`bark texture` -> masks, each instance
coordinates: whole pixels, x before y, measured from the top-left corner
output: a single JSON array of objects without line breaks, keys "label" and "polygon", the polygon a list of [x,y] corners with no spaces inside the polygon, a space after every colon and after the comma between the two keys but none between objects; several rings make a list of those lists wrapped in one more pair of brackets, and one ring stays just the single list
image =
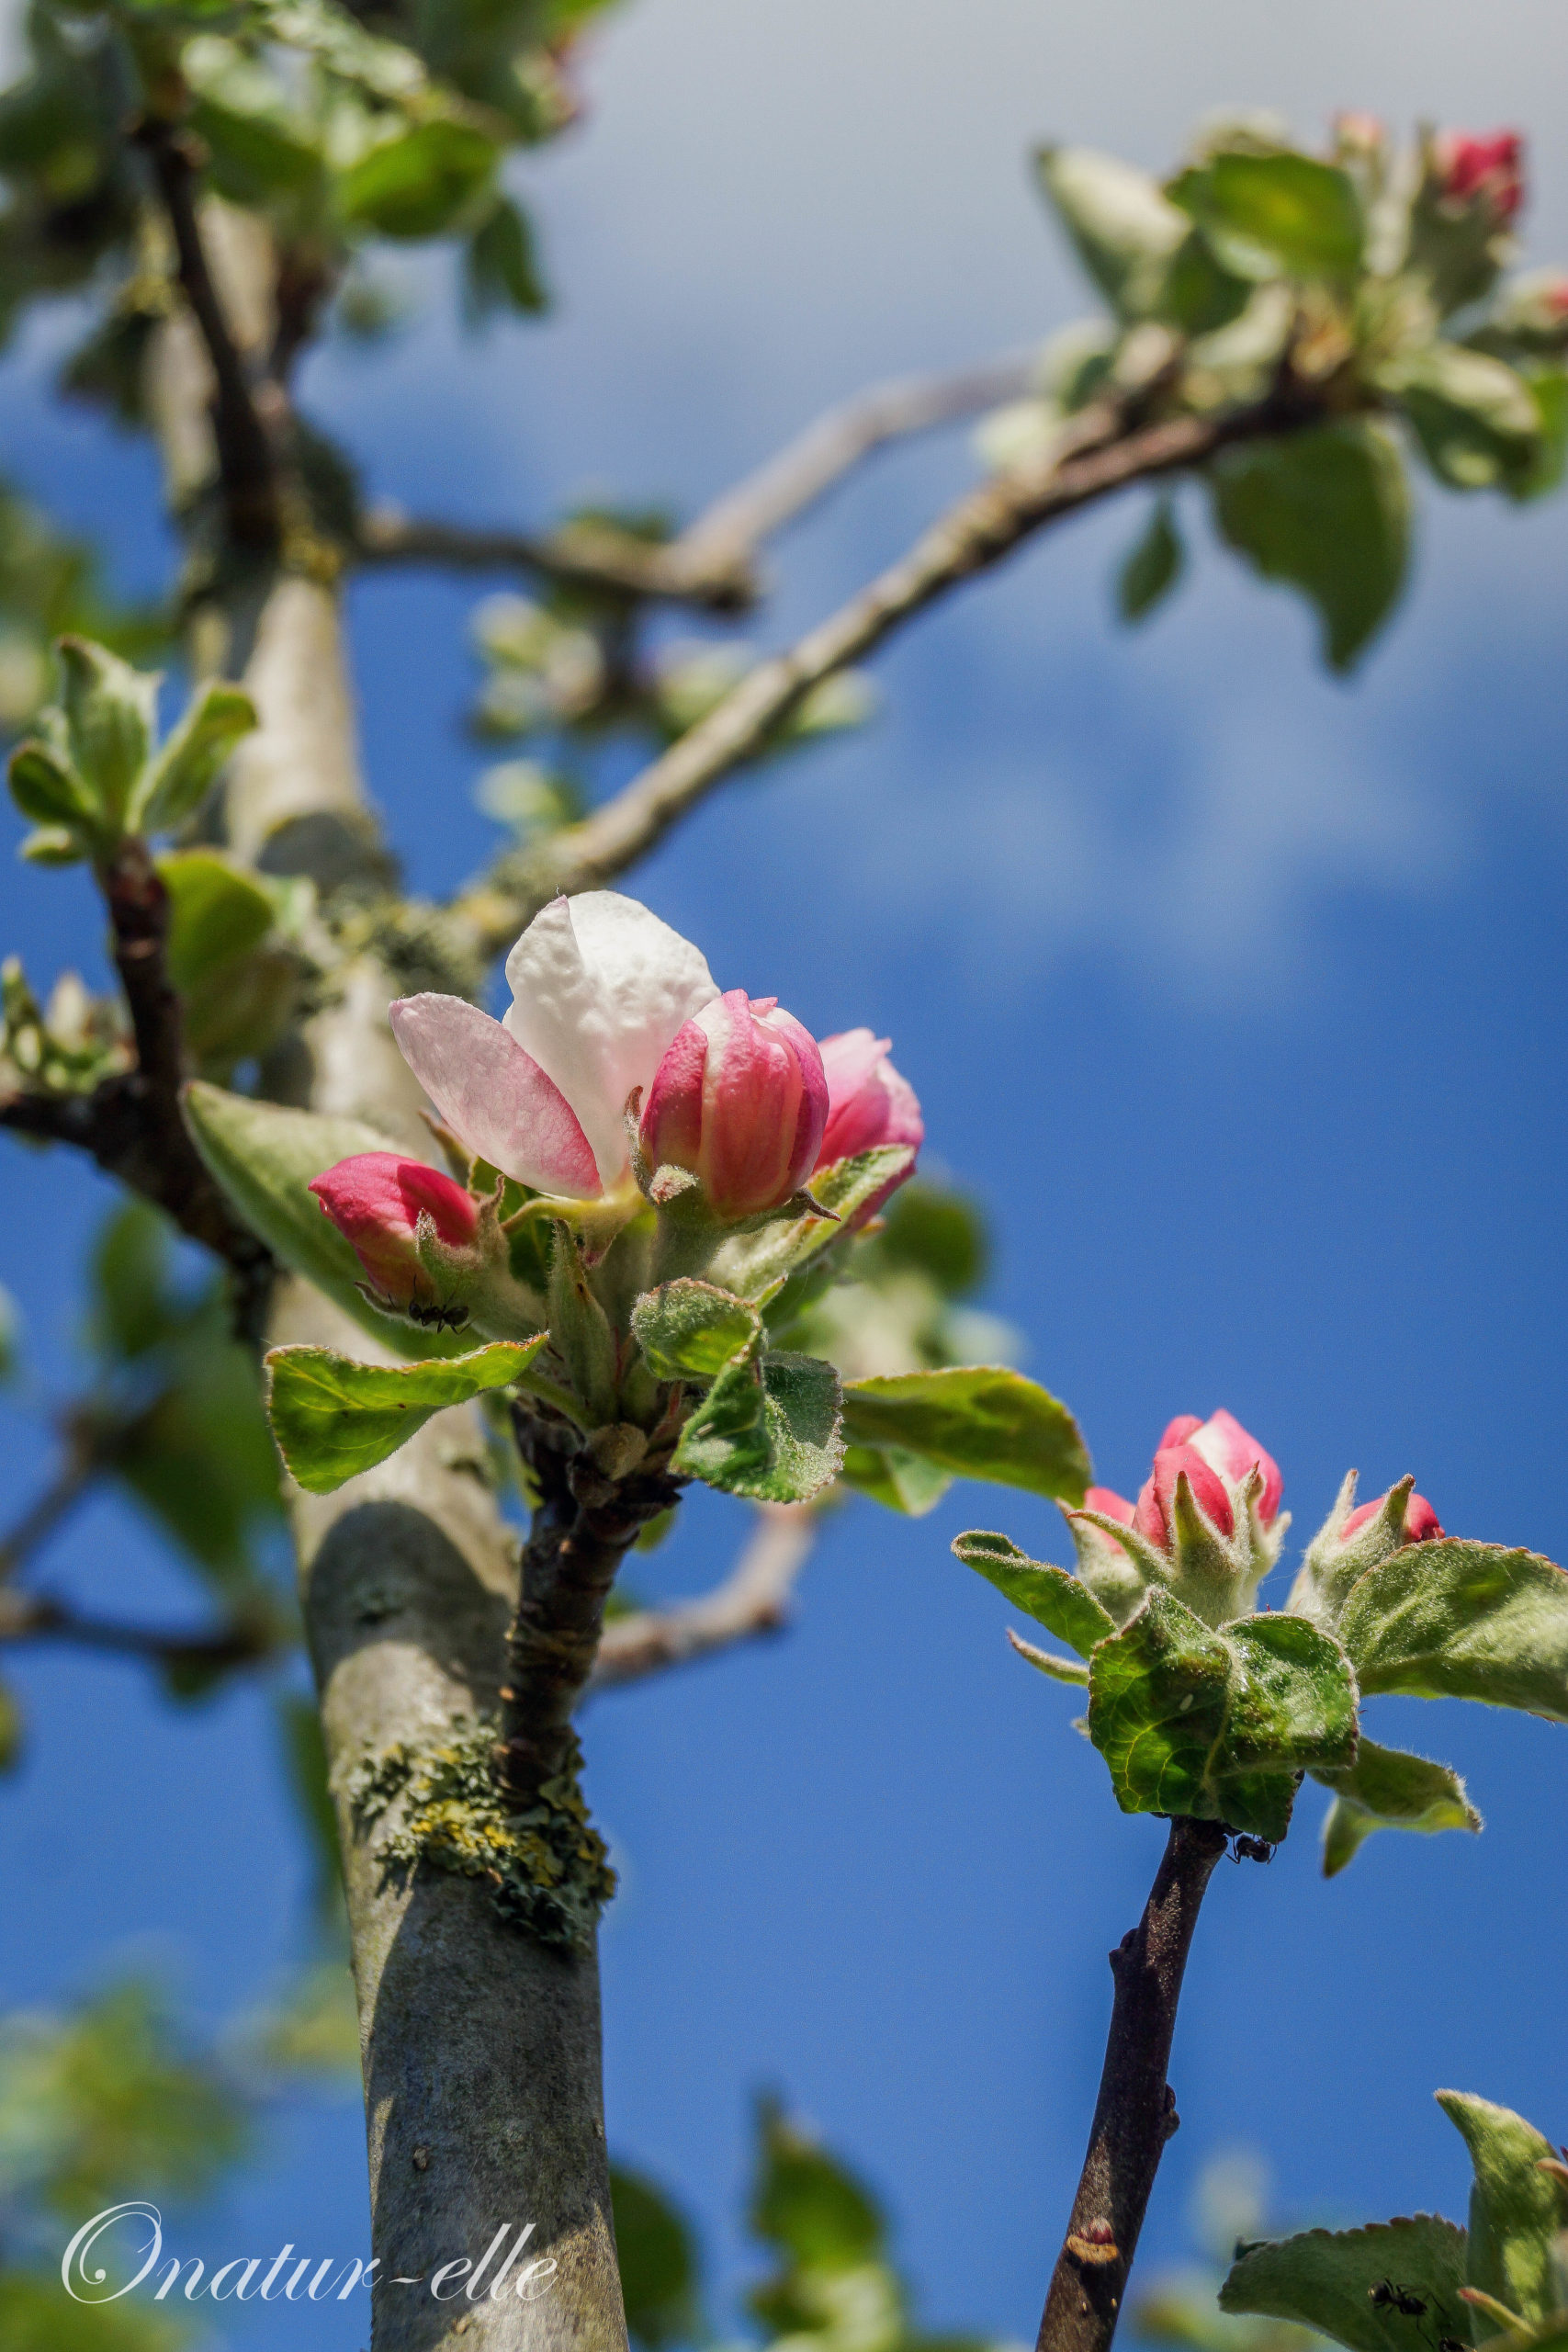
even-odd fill
[{"label": "bark texture", "polygon": [[1116,1986],[1107,2051],[1089,2141],[1066,2237],[1054,2272],[1037,2340],[1037,2352],[1107,2352],[1120,2317],[1125,2285],[1163,2149],[1179,2120],[1167,2074],[1182,1979],[1198,1912],[1213,1867],[1226,1848],[1226,1832],[1216,1823],[1176,1817],[1142,1920],[1110,1956]]}]

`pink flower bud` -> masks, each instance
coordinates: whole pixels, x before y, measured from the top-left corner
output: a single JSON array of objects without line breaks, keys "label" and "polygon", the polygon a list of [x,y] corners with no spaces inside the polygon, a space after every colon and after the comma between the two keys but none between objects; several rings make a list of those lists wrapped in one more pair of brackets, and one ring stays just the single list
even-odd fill
[{"label": "pink flower bud", "polygon": [[[1432,1506],[1424,1497],[1413,1490],[1406,1504],[1404,1523],[1404,1541],[1415,1543],[1441,1537],[1444,1532]],[[1340,1543],[1348,1542],[1357,1531],[1374,1518],[1382,1509],[1387,1498],[1386,1489],[1384,1495],[1360,1506],[1351,1512],[1340,1532]]]},{"label": "pink flower bud", "polygon": [[1440,196],[1455,205],[1486,204],[1502,222],[1513,220],[1524,199],[1523,139],[1511,130],[1483,136],[1449,130],[1433,140],[1431,153]]},{"label": "pink flower bud", "polygon": [[[1282,1494],[1282,1478],[1277,1464],[1226,1410],[1220,1408],[1204,1423],[1188,1431],[1188,1441],[1211,1465],[1237,1486],[1256,1465],[1263,1471],[1263,1486],[1256,1506],[1262,1524],[1270,1525],[1278,1514]],[[1165,1442],[1171,1442],[1168,1431]]]},{"label": "pink flower bud", "polygon": [[1168,1552],[1174,1548],[1174,1498],[1178,1476],[1186,1474],[1196,1503],[1219,1534],[1228,1538],[1235,1531],[1235,1514],[1229,1493],[1222,1477],[1193,1446],[1180,1444],[1158,1449],[1150,1476],[1140,1492],[1133,1523],[1150,1544]]},{"label": "pink flower bud", "polygon": [[745,991],[733,989],[686,1020],[658,1066],[640,1122],[639,1141],[649,1164],[686,1170],[699,1180],[709,1205],[723,1218],[739,1218],[781,1206],[799,1189],[817,1162],[829,1102],[821,1054],[810,1034],[772,998],[750,1001]]},{"label": "pink flower bud", "polygon": [[1112,1490],[1093,1486],[1086,1492],[1082,1508],[1130,1526],[1134,1524],[1136,1506]]},{"label": "pink flower bud", "polygon": [[473,1242],[478,1224],[478,1203],[447,1175],[392,1152],[373,1152],[346,1159],[315,1179],[309,1188],[354,1249],[374,1291],[399,1306],[438,1304],[434,1283],[416,1254],[416,1227],[421,1212],[429,1214],[440,1241],[457,1248]]},{"label": "pink flower bud", "polygon": [[1185,1473],[1198,1506],[1222,1538],[1233,1536],[1236,1523],[1235,1494],[1254,1468],[1262,1470],[1263,1483],[1255,1507],[1264,1530],[1271,1529],[1279,1514],[1283,1484],[1277,1464],[1223,1408],[1205,1422],[1193,1415],[1178,1416],[1168,1424],[1155,1455],[1153,1469],[1134,1505],[1112,1490],[1096,1487],[1087,1494],[1084,1507],[1134,1527],[1158,1549],[1168,1552],[1174,1549],[1173,1504],[1178,1476]]},{"label": "pink flower bud", "polygon": [[819,1048],[828,1089],[828,1116],[816,1165],[823,1167],[879,1147],[903,1145],[919,1147],[925,1135],[919,1104],[912,1088],[887,1059],[891,1040],[876,1038],[871,1029],[862,1027],[822,1039]]}]

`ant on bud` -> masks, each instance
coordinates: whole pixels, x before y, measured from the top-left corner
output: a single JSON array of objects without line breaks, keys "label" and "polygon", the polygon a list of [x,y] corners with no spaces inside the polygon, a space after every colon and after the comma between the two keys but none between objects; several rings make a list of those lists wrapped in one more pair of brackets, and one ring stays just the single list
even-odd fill
[{"label": "ant on bud", "polygon": [[1238,1864],[1245,1859],[1261,1864],[1270,1863],[1276,1849],[1272,1843],[1252,1834],[1239,1834],[1235,1837],[1231,1860]]}]

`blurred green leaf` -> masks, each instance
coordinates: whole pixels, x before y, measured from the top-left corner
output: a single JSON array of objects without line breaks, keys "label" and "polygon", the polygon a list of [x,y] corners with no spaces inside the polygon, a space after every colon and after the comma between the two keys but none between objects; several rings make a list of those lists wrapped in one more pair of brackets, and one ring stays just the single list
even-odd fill
[{"label": "blurred green leaf", "polygon": [[910,1266],[928,1276],[947,1297],[964,1298],[981,1286],[989,1267],[989,1238],[979,1209],[968,1196],[955,1189],[944,1188],[929,1178],[916,1178],[899,1188],[883,1212],[882,1229],[871,1246],[889,1266]]},{"label": "blurred green leaf", "polygon": [[1181,176],[1174,199],[1201,222],[1224,266],[1241,277],[1262,279],[1281,270],[1296,278],[1348,281],[1360,266],[1365,231],[1359,198],[1349,175],[1338,167],[1296,153],[1253,153],[1222,152],[1205,168]]},{"label": "blurred green leaf", "polygon": [[217,853],[206,849],[175,852],[158,859],[158,871],[169,894],[170,912],[166,964],[171,981],[183,995],[191,995],[203,987],[220,968],[258,946],[275,924],[276,908],[265,888]]},{"label": "blurred green leaf", "polygon": [[615,2243],[628,2328],[634,2345],[653,2352],[691,2343],[702,2334],[698,2296],[698,2266],[691,2225],[671,2199],[649,2177],[619,2165],[611,2165],[611,2187]]},{"label": "blurred green leaf", "polygon": [[1539,2167],[1558,2158],[1559,2151],[1519,2114],[1484,2099],[1453,2091],[1438,2091],[1438,2102],[1466,2141],[1474,2174],[1470,2207],[1466,2284],[1497,2300],[1530,2325],[1551,2318],[1564,2299],[1554,2258],[1563,2222],[1563,2197],[1554,2178]]},{"label": "blurred green leaf", "polygon": [[466,289],[471,314],[481,319],[505,308],[523,315],[539,315],[548,308],[548,297],[539,271],[534,238],[526,215],[510,197],[502,196],[487,220],[471,234],[466,252]]},{"label": "blurred green leaf", "polygon": [[1385,621],[1404,586],[1408,554],[1409,495],[1400,454],[1381,427],[1346,423],[1224,450],[1212,464],[1211,480],[1218,524],[1224,539],[1264,577],[1297,586],[1314,605],[1322,622],[1324,656],[1333,670],[1347,670]]},{"label": "blurred green leaf", "polygon": [[398,239],[415,240],[446,233],[456,229],[493,179],[498,149],[484,133],[461,121],[437,119],[420,123],[377,146],[338,178],[338,204],[344,220]]},{"label": "blurred green leaf", "polygon": [[91,794],[95,816],[110,833],[120,829],[127,817],[133,788],[150,756],[153,739],[159,675],[136,670],[103,646],[75,635],[61,639],[58,649],[63,678],[62,699],[72,765]]},{"label": "blurred green leaf", "polygon": [[1297,1773],[1304,1768],[1348,1763],[1356,1747],[1356,1685],[1337,1643],[1305,1621],[1277,1613],[1247,1618],[1215,1633],[1162,1588],[1155,1587],[1127,1625],[1095,1647],[1090,1663],[1089,1736],[1108,1763],[1121,1809],[1215,1819],[1277,1842],[1288,1830]]},{"label": "blurred green leaf", "polygon": [[1272,2316],[1315,2329],[1355,2352],[1411,2352],[1410,2319],[1388,2305],[1372,2303],[1370,2291],[1382,2281],[1396,2281],[1427,2302],[1430,2334],[1468,2341],[1467,2315],[1458,2291],[1465,2282],[1465,2232],[1436,2216],[1423,2214],[1340,2233],[1318,2229],[1251,2248],[1236,2260],[1220,2291],[1222,2311]]},{"label": "blurred green leaf", "polygon": [[76,2303],[63,2294],[57,2267],[44,2273],[0,2269],[0,2342],[7,2352],[173,2352],[189,2341],[189,2330],[165,2312],[115,2304]]},{"label": "blurred green leaf", "polygon": [[299,1344],[273,1349],[265,1359],[270,1374],[268,1409],[274,1434],[290,1476],[310,1493],[326,1494],[397,1452],[435,1412],[513,1383],[546,1343],[546,1334],[525,1342],[492,1342],[455,1360],[393,1365],[361,1363],[325,1348]]},{"label": "blurred green leaf", "polygon": [[181,718],[145,769],[126,810],[130,829],[154,832],[175,829],[194,814],[217,780],[236,744],[258,725],[254,706],[246,693],[216,680],[195,693]]},{"label": "blurred green leaf", "polygon": [[953,1483],[953,1473],[904,1448],[848,1445],[840,1476],[843,1483],[901,1514],[916,1518],[926,1516],[942,1499]]},{"label": "blurred green leaf", "polygon": [[170,1339],[178,1328],[177,1312],[170,1298],[169,1230],[158,1212],[143,1202],[127,1201],[101,1227],[90,1260],[91,1331],[95,1345],[111,1362],[131,1362]]},{"label": "blurred green leaf", "polygon": [[955,1475],[1006,1484],[1074,1503],[1080,1502],[1093,1473],[1077,1425],[1067,1408],[1037,1385],[1008,1368],[984,1366],[950,1368],[852,1381],[843,1391],[846,1439],[860,1445],[902,1446]]},{"label": "blurred green leaf", "polygon": [[12,1691],[0,1683],[0,1775],[15,1769],[21,1758],[24,1737],[23,1721],[20,1707]]},{"label": "blurred green leaf", "polygon": [[1440,339],[1379,369],[1376,380],[1400,401],[1433,472],[1450,487],[1472,490],[1528,481],[1541,455],[1542,417],[1525,379],[1501,360]]},{"label": "blurred green leaf", "polygon": [[1160,305],[1172,259],[1188,236],[1188,220],[1149,175],[1117,159],[1085,148],[1053,146],[1038,150],[1034,162],[1040,186],[1057,214],[1086,271],[1121,317],[1144,318]]},{"label": "blurred green leaf", "polygon": [[1361,1735],[1354,1764],[1340,1769],[1316,1769],[1312,1775],[1336,1793],[1322,1830],[1324,1876],[1332,1877],[1348,1864],[1365,1838],[1382,1826],[1428,1833],[1452,1828],[1480,1831],[1482,1818],[1467,1800],[1464,1782],[1450,1768],[1409,1753],[1383,1748]]},{"label": "blurred green leaf", "polygon": [[1163,497],[1156,503],[1145,531],[1125,558],[1118,581],[1117,602],[1120,617],[1130,625],[1145,617],[1176,585],[1184,565],[1184,550],[1170,502]]},{"label": "blurred green leaf", "polygon": [[874,2198],[849,2169],[831,2157],[770,2098],[760,2101],[758,2165],[750,2209],[750,2226],[755,2236],[787,2255],[794,2265],[813,2269],[847,2268],[882,2252],[886,2234],[885,2218]]}]

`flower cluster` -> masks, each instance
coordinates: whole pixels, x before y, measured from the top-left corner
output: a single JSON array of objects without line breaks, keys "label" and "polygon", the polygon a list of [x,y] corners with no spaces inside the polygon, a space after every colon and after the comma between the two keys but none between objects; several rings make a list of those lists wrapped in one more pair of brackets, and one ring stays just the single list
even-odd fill
[{"label": "flower cluster", "polygon": [[[506,961],[513,1002],[500,1022],[459,997],[425,992],[392,1005],[392,1030],[404,1057],[453,1136],[470,1157],[547,1199],[636,1211],[643,1194],[660,1205],[691,1191],[721,1226],[807,1205],[816,1171],[881,1146],[919,1147],[924,1128],[915,1092],[888,1060],[889,1043],[863,1027],[818,1041],[773,998],[718,989],[700,952],[639,903],[611,891],[556,899],[530,922]],[[369,1154],[338,1164],[311,1187],[355,1250],[377,1296],[409,1312],[439,1311],[441,1281],[455,1279],[482,1239],[479,1204],[458,1183],[394,1154]]]}]

